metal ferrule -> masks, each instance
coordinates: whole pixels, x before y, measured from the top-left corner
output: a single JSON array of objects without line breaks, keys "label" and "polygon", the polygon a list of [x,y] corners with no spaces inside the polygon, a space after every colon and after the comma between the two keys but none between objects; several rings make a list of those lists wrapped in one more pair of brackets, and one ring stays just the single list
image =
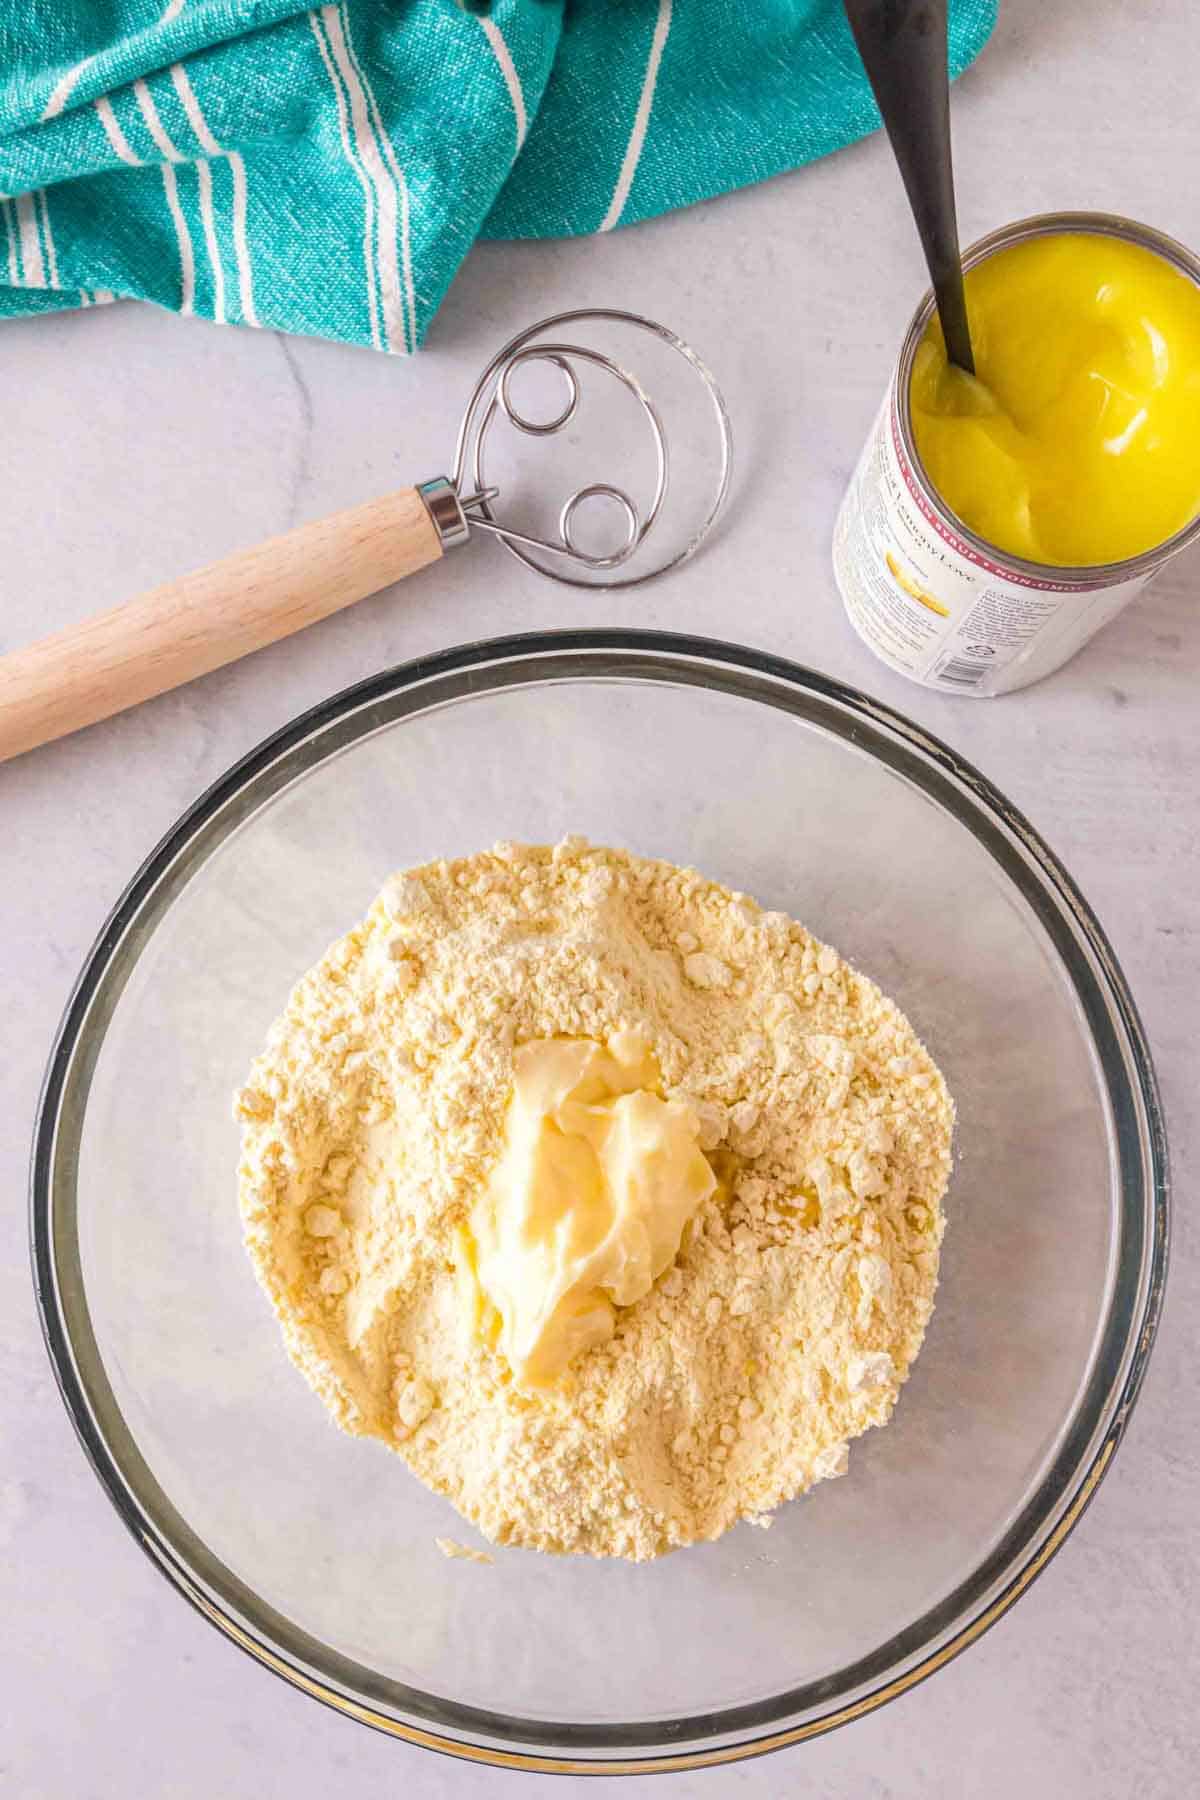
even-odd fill
[{"label": "metal ferrule", "polygon": [[442,549],[447,550],[466,542],[470,534],[470,526],[455,485],[447,476],[440,476],[418,484],[417,490],[421,497],[438,534]]}]

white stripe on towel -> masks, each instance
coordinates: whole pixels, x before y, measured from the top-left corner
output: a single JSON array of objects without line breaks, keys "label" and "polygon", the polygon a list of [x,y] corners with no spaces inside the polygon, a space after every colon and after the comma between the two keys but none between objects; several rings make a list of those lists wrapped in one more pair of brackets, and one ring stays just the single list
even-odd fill
[{"label": "white stripe on towel", "polygon": [[0,201],[0,211],[3,215],[7,238],[8,276],[10,285],[20,285],[20,276],[17,263],[16,242],[12,212],[12,201],[5,195]]},{"label": "white stripe on towel", "polygon": [[[183,298],[180,310],[187,313],[194,311],[195,289],[195,263],[191,237],[179,199],[178,184],[173,165],[187,160],[167,132],[146,82],[139,78],[133,85],[143,116],[156,146],[167,160],[160,166],[168,204],[179,241]],[[216,233],[212,194],[211,167],[205,159],[197,162],[198,191],[202,225],[213,282],[213,317],[218,322],[225,322],[225,281]]]},{"label": "white stripe on towel", "polygon": [[144,78],[137,78],[133,84],[133,89],[146,124],[157,149],[171,164],[184,161],[182,154],[178,151],[162,123],[156,104]]},{"label": "white stripe on towel", "polygon": [[373,348],[380,348],[380,336],[375,288],[375,264],[373,250],[374,197],[371,185],[352,145],[345,96],[317,13],[313,11],[307,15],[334,92],[344,155],[359,180],[364,196],[364,256],[367,280],[367,294]]},{"label": "white stripe on towel", "polygon": [[16,212],[19,234],[24,283],[27,287],[46,288],[47,282],[40,240],[34,194],[24,193],[16,197]]},{"label": "white stripe on towel", "polygon": [[507,87],[514,114],[516,129],[516,152],[522,147],[528,128],[528,122],[521,81],[507,43],[499,26],[489,15],[477,15],[494,55]]},{"label": "white stripe on towel", "polygon": [[[226,323],[224,274],[216,232],[211,164],[203,159],[197,162],[198,189],[203,231],[214,283],[214,320],[218,323]],[[189,79],[181,64],[176,63],[171,66],[172,82],[202,149],[210,155],[220,155],[221,148],[209,129]]]},{"label": "white stripe on towel", "polygon": [[234,176],[234,253],[237,257],[237,292],[241,301],[241,316],[249,326],[256,326],[260,316],[254,311],[254,273],[250,267],[250,239],[246,238],[246,165],[239,149],[229,149],[228,164]]},{"label": "white stripe on towel", "polygon": [[140,166],[142,159],[134,152],[114,114],[110,100],[105,94],[95,99],[95,108],[111,147],[120,160],[132,166]]},{"label": "white stripe on towel", "polygon": [[361,68],[350,32],[348,10],[343,0],[342,10],[348,46],[356,68],[362,77],[376,132],[397,186],[400,203],[401,250],[408,317],[409,347],[415,351],[417,342],[417,327],[415,293],[412,268],[409,193],[406,178],[397,161],[390,138],[384,127],[374,91]]},{"label": "white stripe on towel", "polygon": [[201,159],[196,163],[200,208],[207,252],[212,271],[214,287],[213,300],[213,318],[216,323],[226,323],[224,274],[217,237],[213,197],[212,164],[206,159]]},{"label": "white stripe on towel", "polygon": [[170,22],[178,16],[183,8],[186,0],[170,0],[160,17],[158,22],[160,26]]},{"label": "white stripe on towel", "polygon": [[172,81],[190,124],[203,151],[209,155],[221,155],[222,148],[213,135],[201,109],[196,95],[186,71],[181,63],[176,62],[171,67]]},{"label": "white stripe on towel", "polygon": [[244,159],[239,151],[228,152],[233,184],[233,225],[236,257],[238,269],[240,305],[244,322],[250,326],[259,326],[253,295],[252,269],[247,231],[247,183]]},{"label": "white stripe on towel", "polygon": [[[239,151],[226,152],[213,135],[183,64],[177,63],[171,67],[172,80],[187,117],[203,150],[211,156],[225,156],[230,164],[233,192],[232,221],[242,317],[247,324],[258,325],[253,298],[252,273],[246,228],[247,206],[247,189],[244,160]],[[204,190],[202,181],[201,196],[203,205]]]},{"label": "white stripe on towel", "polygon": [[[331,49],[346,85],[357,146],[364,168],[373,185],[379,208],[377,257],[385,346],[390,351],[404,351],[411,348],[405,298],[411,308],[411,271],[408,265],[407,188],[388,143],[375,99],[349,40],[349,23],[345,6],[326,5],[321,9]],[[397,246],[401,209],[402,213],[408,295],[402,292]],[[391,164],[392,174],[384,163],[385,155]]]},{"label": "white stripe on towel", "polygon": [[634,124],[608,210],[599,228],[601,232],[609,231],[617,225],[627,200],[642,151],[648,125],[660,63],[672,20],[672,0],[659,0],[659,7]]},{"label": "white stripe on towel", "polygon": [[94,59],[94,55],[90,55],[79,62],[67,71],[55,87],[51,94],[39,122],[45,122],[58,116],[64,111],[67,101],[79,78]]},{"label": "white stripe on towel", "polygon": [[165,163],[160,167],[168,207],[177,236],[181,271],[181,314],[194,313],[195,297],[195,267],[192,241],[179,199],[176,172],[171,163]]},{"label": "white stripe on towel", "polygon": [[41,202],[42,229],[48,273],[48,286],[58,290],[60,283],[56,252],[53,236],[47,191],[44,187],[37,191],[36,198]]}]

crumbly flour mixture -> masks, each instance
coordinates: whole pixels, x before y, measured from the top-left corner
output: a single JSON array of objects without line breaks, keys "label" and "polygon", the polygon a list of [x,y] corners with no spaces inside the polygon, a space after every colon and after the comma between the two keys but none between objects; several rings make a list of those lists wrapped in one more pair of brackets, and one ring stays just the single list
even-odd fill
[{"label": "crumbly flour mixture", "polygon": [[[779,1504],[846,1469],[849,1439],[888,1420],[933,1311],[954,1110],[941,1075],[894,1004],[800,925],[694,872],[570,838],[553,848],[514,845],[392,877],[366,917],[299,982],[235,1104],[244,1129],[239,1189],[249,1255],[278,1315],[289,1354],[345,1431],[380,1439],[495,1543],[641,1559],[720,1534],[741,1518],[764,1524]],[[578,1356],[548,1389],[522,1389],[498,1350],[472,1330],[463,1300],[462,1232],[502,1153],[517,1046],[561,1036],[603,1043],[632,1030],[653,1050],[665,1099],[692,1105],[718,1185],[686,1225],[677,1257],[640,1301],[616,1310],[613,1336]]]}]

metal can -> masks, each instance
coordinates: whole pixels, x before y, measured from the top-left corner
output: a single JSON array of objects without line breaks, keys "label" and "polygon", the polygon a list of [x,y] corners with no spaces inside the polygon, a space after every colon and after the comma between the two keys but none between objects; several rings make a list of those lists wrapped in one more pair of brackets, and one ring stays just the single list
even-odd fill
[{"label": "metal can", "polygon": [[[935,306],[931,292],[920,303],[908,330],[893,379],[839,512],[833,542],[834,571],[849,619],[862,640],[889,666],[923,685],[947,693],[989,698],[1027,686],[1060,667],[1135,597],[1170,558],[1200,537],[1200,516],[1158,546],[1120,562],[1078,568],[1041,564],[1005,553],[977,535],[949,510],[925,474],[915,447],[909,403],[913,359]],[[962,258],[967,269],[1008,247],[1038,235],[1084,233],[1118,236],[1159,254],[1200,287],[1200,260],[1172,239],[1140,224],[1108,214],[1059,213],[1018,221],[978,241]]]}]

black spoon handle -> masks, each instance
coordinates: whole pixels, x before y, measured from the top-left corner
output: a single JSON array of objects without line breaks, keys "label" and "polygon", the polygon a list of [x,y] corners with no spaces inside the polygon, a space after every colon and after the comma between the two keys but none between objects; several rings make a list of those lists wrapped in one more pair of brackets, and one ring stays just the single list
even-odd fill
[{"label": "black spoon handle", "polygon": [[974,363],[966,311],[957,230],[950,136],[946,0],[843,0],[845,11],[883,119],[903,180],[928,265],[950,362],[974,374]]}]

